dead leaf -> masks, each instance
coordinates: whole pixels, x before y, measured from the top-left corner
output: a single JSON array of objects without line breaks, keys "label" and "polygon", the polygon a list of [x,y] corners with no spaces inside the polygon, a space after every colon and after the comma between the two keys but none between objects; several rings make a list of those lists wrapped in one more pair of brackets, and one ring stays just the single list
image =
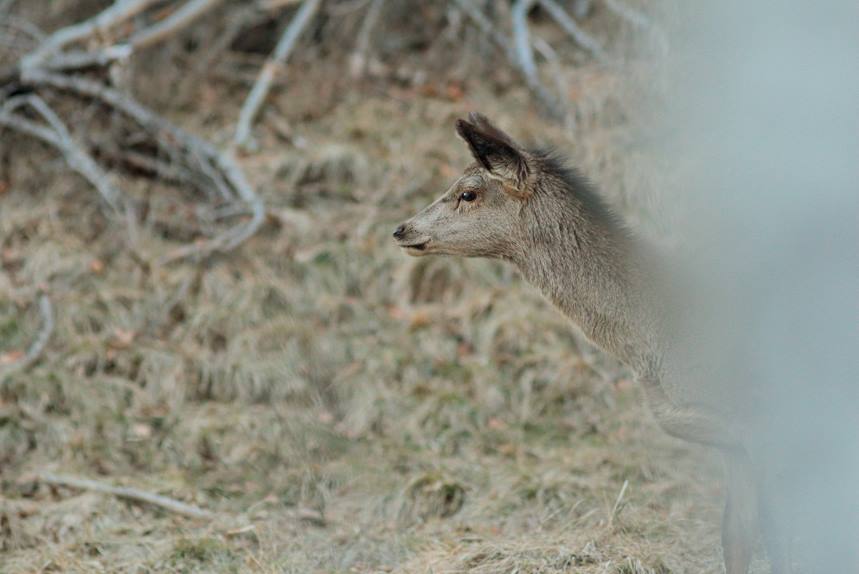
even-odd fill
[{"label": "dead leaf", "polygon": [[406,318],[407,314],[403,308],[395,305],[391,305],[388,309],[388,313],[391,318],[395,320],[402,320]]},{"label": "dead leaf", "polygon": [[446,90],[446,95],[449,100],[454,101],[458,101],[462,100],[465,94],[463,87],[460,83],[452,82],[447,85]]},{"label": "dead leaf", "polygon": [[495,417],[491,417],[487,422],[488,428],[495,430],[502,430],[507,428],[507,424],[502,420]]},{"label": "dead leaf", "polygon": [[21,350],[12,350],[0,355],[0,365],[10,365],[15,363],[21,360],[25,356],[25,352]]},{"label": "dead leaf", "polygon": [[414,312],[411,316],[409,325],[410,329],[418,329],[426,326],[432,323],[432,316],[428,311],[424,310],[420,310]]},{"label": "dead leaf", "polygon": [[120,349],[128,348],[133,342],[136,336],[135,331],[118,328],[114,330],[114,337],[110,344],[115,348]]},{"label": "dead leaf", "polygon": [[143,423],[138,423],[132,426],[133,434],[138,438],[145,439],[151,437],[152,433],[152,428],[149,424]]}]

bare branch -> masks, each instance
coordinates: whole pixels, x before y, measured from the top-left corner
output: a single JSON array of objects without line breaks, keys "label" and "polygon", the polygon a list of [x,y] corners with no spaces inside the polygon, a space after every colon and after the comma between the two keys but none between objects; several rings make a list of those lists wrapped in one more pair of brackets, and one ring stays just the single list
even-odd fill
[{"label": "bare branch", "polygon": [[583,18],[589,13],[592,4],[592,0],[575,0],[572,6],[573,16],[576,18]]},{"label": "bare branch", "polygon": [[608,55],[599,42],[581,28],[556,0],[539,0],[540,4],[571,37],[578,45],[586,50],[594,56],[598,61],[604,61],[608,59]]},{"label": "bare branch", "polygon": [[474,23],[480,31],[487,35],[500,49],[506,53],[510,62],[515,64],[516,69],[520,71],[515,54],[509,47],[508,39],[495,28],[487,16],[469,0],[454,0],[457,4],[469,17]]},{"label": "bare branch", "polygon": [[44,62],[42,67],[47,70],[58,71],[68,71],[94,67],[103,67],[118,61],[124,60],[130,57],[132,53],[132,47],[126,44],[118,44],[95,52],[77,51],[57,54]]},{"label": "bare branch", "polygon": [[[0,125],[16,130],[41,140],[57,148],[64,156],[68,166],[89,181],[98,191],[107,204],[114,210],[118,210],[120,205],[120,195],[106,174],[83,148],[74,139],[63,122],[49,106],[39,96],[29,95],[12,98],[0,110]],[[13,111],[26,105],[35,110],[50,125],[49,129],[12,114]]]},{"label": "bare branch", "polygon": [[53,131],[38,124],[12,114],[0,113],[0,126],[20,132],[42,141],[58,148],[62,148],[62,143],[58,135]]},{"label": "bare branch", "polygon": [[265,211],[263,202],[257,195],[232,157],[214,147],[211,143],[176,126],[152,112],[127,95],[96,81],[85,78],[51,73],[36,69],[30,69],[22,72],[22,81],[31,85],[52,87],[96,100],[126,115],[151,135],[154,141],[168,153],[180,160],[190,169],[209,179],[226,201],[243,201],[251,214],[250,221],[237,225],[220,235],[196,245],[187,246],[166,257],[165,262],[195,255],[205,255],[217,251],[230,251],[256,232],[264,221]]},{"label": "bare branch", "polygon": [[17,361],[0,369],[0,384],[4,383],[8,376],[16,372],[29,368],[42,354],[49,340],[54,329],[54,316],[53,307],[50,300],[47,295],[41,294],[38,301],[40,313],[42,317],[42,326],[40,330],[23,357]]},{"label": "bare branch", "polygon": [[[566,83],[559,56],[557,54],[548,42],[538,35],[534,35],[531,42],[533,46],[542,57],[548,62],[552,69],[552,75],[555,80],[557,93],[563,98],[568,92],[568,86]],[[573,123],[575,118],[571,115],[567,114],[567,120]]]},{"label": "bare branch", "polygon": [[130,487],[120,487],[107,484],[95,480],[45,473],[39,476],[39,480],[47,484],[57,486],[108,494],[133,501],[152,505],[178,514],[195,518],[210,519],[216,516],[212,512],[171,498]]},{"label": "bare branch", "polygon": [[4,16],[12,9],[13,5],[16,0],[0,0],[0,16]]},{"label": "bare branch", "polygon": [[537,77],[537,70],[530,44],[530,35],[527,23],[527,15],[534,4],[535,0],[516,0],[511,12],[514,34],[514,38],[518,60],[522,69],[529,81],[539,85],[539,81]]},{"label": "bare branch", "polygon": [[146,48],[162,41],[166,38],[185,28],[207,13],[221,4],[222,0],[190,0],[178,10],[162,21],[150,27],[133,34],[129,40],[129,44],[135,49]]},{"label": "bare branch", "polygon": [[0,26],[7,27],[27,35],[38,42],[43,42],[46,36],[45,35],[40,28],[28,20],[7,14],[3,18]]},{"label": "bare branch", "polygon": [[540,80],[531,45],[530,34],[527,22],[527,15],[536,0],[517,0],[513,6],[511,15],[513,26],[516,58],[530,88],[538,97],[550,115],[559,118],[563,118],[565,114],[558,101],[546,89]]},{"label": "bare branch", "polygon": [[[469,0],[455,0],[458,5],[482,32],[488,36],[505,55],[515,70],[521,74],[529,87],[550,116],[557,118],[563,118],[566,114],[557,100],[553,97],[542,87],[537,79],[536,74],[528,71],[526,61],[527,53],[523,59],[517,50],[511,47],[509,39],[499,32],[488,18]],[[524,30],[527,39],[527,26]],[[527,50],[530,54],[530,45]],[[521,8],[520,3],[516,3]]]},{"label": "bare branch", "polygon": [[168,154],[177,155],[177,147],[186,153],[186,160],[191,168],[196,169],[212,181],[223,198],[228,200],[234,197],[223,178],[212,169],[209,160],[220,153],[216,148],[204,140],[170,123],[141,105],[128,95],[99,82],[82,77],[69,76],[47,72],[42,70],[25,70],[22,76],[22,82],[37,86],[45,86],[69,92],[98,101],[124,114],[149,133]]},{"label": "bare branch", "polygon": [[61,29],[53,33],[41,44],[39,48],[22,59],[22,68],[36,67],[69,44],[87,39],[97,34],[104,34],[107,30],[132,18],[153,4],[158,0],[116,0],[111,6],[88,20]]},{"label": "bare branch", "polygon": [[245,146],[250,140],[252,124],[267,96],[276,72],[286,61],[296,42],[310,21],[320,4],[320,0],[305,0],[283,33],[273,53],[263,67],[250,93],[245,101],[241,110],[234,138],[234,145],[239,146]]},{"label": "bare branch", "polygon": [[168,161],[164,161],[154,157],[127,149],[122,149],[111,142],[103,141],[96,141],[91,143],[99,157],[104,157],[109,161],[124,165],[131,170],[151,175],[168,182],[191,185],[205,193],[210,192],[202,178],[182,166],[176,165]]},{"label": "bare branch", "polygon": [[288,6],[294,4],[301,2],[303,0],[260,0],[258,3],[260,9],[267,11],[274,11],[279,10]]},{"label": "bare branch", "polygon": [[378,21],[384,0],[372,0],[372,1],[359,31],[355,50],[351,58],[350,65],[352,76],[357,78],[363,76],[367,65],[367,55],[369,48],[370,37]]}]

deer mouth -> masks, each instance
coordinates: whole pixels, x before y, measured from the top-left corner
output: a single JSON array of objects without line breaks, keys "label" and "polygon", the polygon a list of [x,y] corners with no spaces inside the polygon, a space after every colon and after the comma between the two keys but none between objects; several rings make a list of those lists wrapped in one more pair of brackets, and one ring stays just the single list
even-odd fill
[{"label": "deer mouth", "polygon": [[428,239],[416,243],[406,244],[400,244],[399,246],[404,249],[411,254],[417,254],[425,251],[429,243]]}]

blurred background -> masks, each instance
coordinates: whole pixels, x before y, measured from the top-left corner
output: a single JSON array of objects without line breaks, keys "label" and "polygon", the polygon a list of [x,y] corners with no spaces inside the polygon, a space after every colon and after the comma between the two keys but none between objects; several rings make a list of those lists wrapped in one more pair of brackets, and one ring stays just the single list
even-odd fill
[{"label": "blurred background", "polygon": [[[482,112],[521,141],[555,145],[592,179],[638,234],[669,248],[678,244],[672,223],[690,181],[708,170],[683,154],[685,115],[666,115],[678,93],[664,64],[679,54],[668,33],[681,17],[676,3],[629,0],[514,1],[296,0],[0,0],[0,572],[571,572],[631,574],[720,572],[721,467],[713,454],[665,436],[656,426],[627,370],[594,348],[508,266],[488,261],[404,257],[389,238],[394,226],[444,191],[470,159],[452,124],[471,110]],[[148,493],[168,497],[155,504],[139,501]],[[761,555],[753,571],[769,571]]]}]

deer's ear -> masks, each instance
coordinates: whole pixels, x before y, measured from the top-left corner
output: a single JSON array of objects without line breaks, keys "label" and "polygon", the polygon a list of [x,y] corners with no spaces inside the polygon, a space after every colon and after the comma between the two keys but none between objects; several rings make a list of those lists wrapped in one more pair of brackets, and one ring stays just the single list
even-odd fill
[{"label": "deer's ear", "polygon": [[509,187],[518,192],[524,193],[530,171],[527,159],[525,155],[509,136],[493,125],[484,116],[471,113],[468,121],[459,118],[456,123],[456,130],[458,134],[468,145],[473,156],[487,171],[503,180]]}]

